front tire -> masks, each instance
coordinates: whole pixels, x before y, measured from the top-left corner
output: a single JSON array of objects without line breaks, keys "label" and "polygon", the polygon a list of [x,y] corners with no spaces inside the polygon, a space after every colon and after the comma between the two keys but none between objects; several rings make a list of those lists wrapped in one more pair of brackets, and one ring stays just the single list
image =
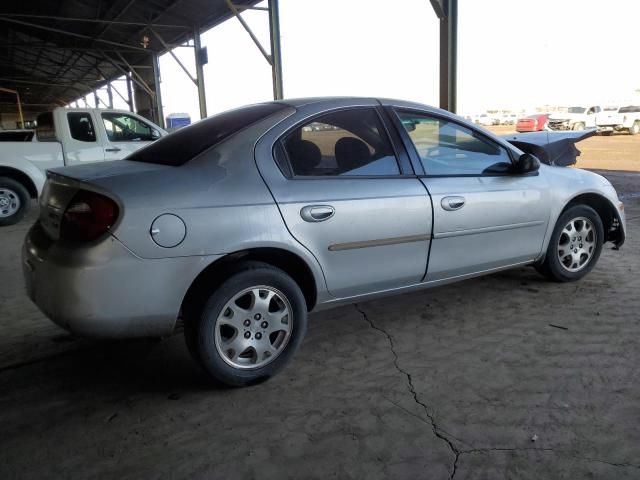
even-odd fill
[{"label": "front tire", "polygon": [[558,219],[551,237],[544,262],[536,267],[538,271],[554,281],[563,282],[569,282],[579,280],[593,269],[599,258],[604,241],[604,229],[601,218],[596,211],[587,205],[577,205],[567,209]]},{"label": "front tire", "polygon": [[24,217],[28,210],[30,201],[30,196],[27,190],[22,184],[11,178],[5,177],[0,177],[0,226],[6,226],[16,224]]},{"label": "front tire", "polygon": [[299,347],[306,332],[307,320],[306,302],[300,288],[294,280],[282,270],[261,262],[247,262],[211,293],[198,315],[185,321],[185,336],[192,355],[215,381],[231,386],[245,386],[261,382],[276,374],[288,363]]}]

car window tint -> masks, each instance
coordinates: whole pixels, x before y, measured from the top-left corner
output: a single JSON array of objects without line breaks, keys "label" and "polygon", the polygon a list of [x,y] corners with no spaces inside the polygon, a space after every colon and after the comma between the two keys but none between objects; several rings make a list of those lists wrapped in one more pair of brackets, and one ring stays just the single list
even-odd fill
[{"label": "car window tint", "polygon": [[359,108],[334,112],[323,115],[300,127],[286,137],[284,144],[293,173],[298,176],[383,176],[400,174],[398,163],[384,128],[375,110],[371,108]]},{"label": "car window tint", "polygon": [[398,112],[399,117],[414,145],[427,175],[449,176],[454,175],[482,175],[508,172],[511,165],[511,160],[507,151],[499,145],[477,134],[470,129],[459,124],[442,119],[420,114],[404,112]]},{"label": "car window tint", "polygon": [[96,138],[94,126],[90,114],[85,112],[74,112],[67,114],[71,137],[76,140],[84,142],[95,142]]},{"label": "car window tint", "polygon": [[113,142],[142,141],[151,141],[159,138],[159,132],[144,122],[130,115],[119,113],[114,113],[108,112],[101,115],[106,133],[109,140]]},{"label": "car window tint", "polygon": [[242,107],[215,115],[180,129],[140,149],[128,156],[126,160],[174,166],[182,165],[206,150],[220,143],[245,128],[277,112],[290,107],[284,104],[274,103],[266,103]]}]

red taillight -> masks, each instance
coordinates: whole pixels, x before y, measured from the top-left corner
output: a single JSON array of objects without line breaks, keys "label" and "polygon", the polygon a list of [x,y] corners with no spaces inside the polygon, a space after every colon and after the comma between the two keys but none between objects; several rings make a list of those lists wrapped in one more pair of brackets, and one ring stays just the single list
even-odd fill
[{"label": "red taillight", "polygon": [[108,231],[110,227],[114,225],[118,217],[119,210],[117,204],[109,198],[103,195],[90,191],[80,190],[72,199],[64,212],[60,230],[60,236],[62,239],[75,241],[88,241],[96,239]]}]

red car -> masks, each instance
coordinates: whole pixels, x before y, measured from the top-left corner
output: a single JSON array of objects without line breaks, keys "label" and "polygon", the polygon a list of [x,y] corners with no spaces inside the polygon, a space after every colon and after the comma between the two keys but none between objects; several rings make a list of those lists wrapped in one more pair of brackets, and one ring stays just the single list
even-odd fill
[{"label": "red car", "polygon": [[516,132],[531,132],[540,131],[545,129],[547,125],[549,117],[549,114],[535,114],[522,118],[518,119],[516,126]]}]

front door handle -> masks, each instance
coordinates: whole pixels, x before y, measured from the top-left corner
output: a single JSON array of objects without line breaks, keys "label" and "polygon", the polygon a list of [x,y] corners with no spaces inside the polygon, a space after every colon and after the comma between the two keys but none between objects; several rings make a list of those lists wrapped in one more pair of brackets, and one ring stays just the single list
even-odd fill
[{"label": "front door handle", "polygon": [[114,148],[106,148],[105,151],[108,152],[117,152],[121,151],[121,149],[117,147],[112,147]]},{"label": "front door handle", "polygon": [[460,196],[450,196],[444,197],[441,201],[441,205],[443,209],[449,211],[453,211],[461,209],[465,204],[465,198]]},{"label": "front door handle", "polygon": [[302,208],[300,212],[301,217],[308,222],[321,222],[327,220],[332,217],[335,213],[334,207],[327,205],[310,205]]}]

